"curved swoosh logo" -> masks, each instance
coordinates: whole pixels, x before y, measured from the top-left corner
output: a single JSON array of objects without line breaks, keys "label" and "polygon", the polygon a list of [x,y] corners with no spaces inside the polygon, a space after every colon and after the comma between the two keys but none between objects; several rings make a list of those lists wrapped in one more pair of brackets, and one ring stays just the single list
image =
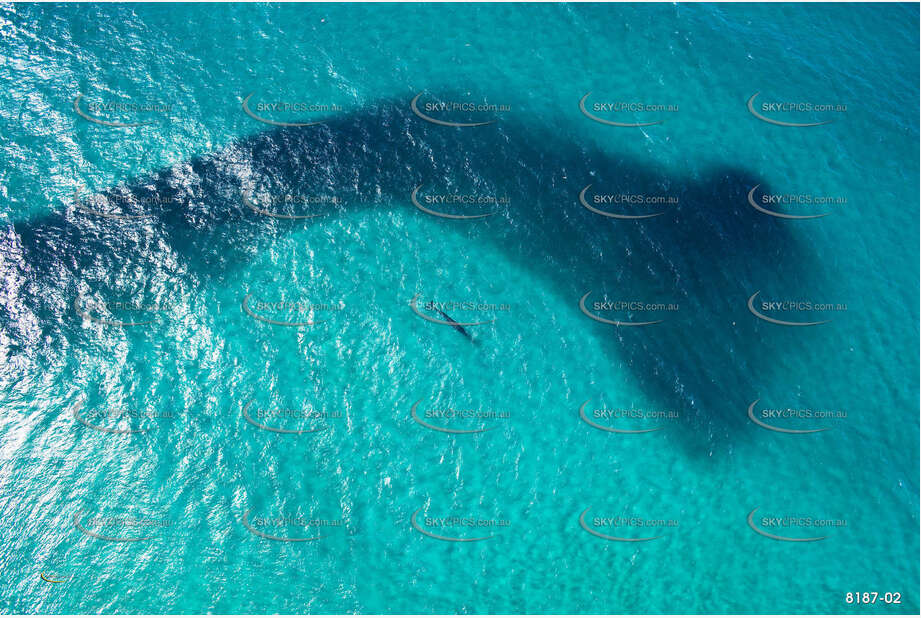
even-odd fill
[{"label": "curved swoosh logo", "polygon": [[423,92],[419,92],[411,101],[411,108],[414,114],[422,119],[435,124],[443,126],[456,127],[472,127],[489,125],[496,122],[495,120],[480,122],[470,123],[454,122],[439,120],[424,114],[418,109],[417,103],[418,99],[422,96]]},{"label": "curved swoosh logo", "polygon": [[260,531],[251,525],[248,519],[249,514],[251,510],[247,510],[244,514],[242,520],[243,525],[253,534],[269,540],[285,542],[306,542],[319,540],[324,537],[321,536],[298,538],[276,536],[267,534]]},{"label": "curved swoosh logo", "polygon": [[773,426],[759,420],[754,417],[754,406],[761,400],[758,399],[751,403],[748,409],[748,416],[752,421],[763,428],[778,432],[792,434],[807,434],[825,431],[831,428],[827,428],[804,430],[786,429]]},{"label": "curved swoosh logo", "polygon": [[582,512],[579,518],[580,526],[586,531],[593,535],[606,540],[621,542],[642,542],[654,540],[660,538],[665,535],[658,535],[653,537],[637,538],[627,538],[608,535],[601,533],[589,526],[585,520],[585,516],[591,507]]},{"label": "curved swoosh logo", "polygon": [[457,322],[441,320],[427,316],[419,311],[417,304],[417,300],[422,293],[417,293],[411,300],[410,305],[413,311],[420,317],[426,320],[434,323],[452,326],[470,326],[486,324],[494,322],[496,318],[490,320],[475,322]]},{"label": "curved swoosh logo", "polygon": [[154,321],[150,320],[139,322],[126,322],[102,319],[92,315],[81,305],[82,296],[78,295],[74,302],[74,307],[77,313],[82,317],[91,321],[110,326],[134,326],[150,324]]},{"label": "curved swoosh logo", "polygon": [[423,207],[419,202],[417,198],[417,194],[419,190],[423,185],[419,184],[413,191],[411,195],[411,201],[418,209],[428,214],[443,218],[452,219],[458,219],[462,220],[469,219],[477,219],[490,216],[495,213],[488,213],[476,215],[453,215],[439,212]]},{"label": "curved swoosh logo", "polygon": [[776,125],[790,127],[807,127],[824,125],[833,122],[832,120],[828,120],[814,123],[794,123],[775,120],[767,117],[757,112],[754,107],[754,99],[760,94],[760,90],[751,96],[747,103],[748,111],[760,120]]},{"label": "curved swoosh logo", "polygon": [[580,109],[584,115],[597,122],[608,125],[620,127],[642,127],[660,124],[664,121],[661,120],[652,122],[638,123],[624,123],[607,120],[594,115],[588,111],[585,106],[585,102],[592,92],[590,91],[583,96],[579,104]]},{"label": "curved swoosh logo", "polygon": [[768,538],[781,541],[794,542],[811,542],[820,541],[828,538],[827,536],[804,538],[796,538],[780,536],[769,533],[762,530],[755,525],[753,518],[755,512],[761,507],[757,507],[749,513],[747,520],[750,528],[757,533]]},{"label": "curved swoosh logo", "polygon": [[750,297],[748,301],[748,308],[752,314],[761,319],[775,324],[789,326],[811,326],[824,324],[830,322],[830,320],[826,320],[813,322],[794,322],[778,320],[767,316],[757,311],[754,307],[754,299],[761,293],[758,291]]},{"label": "curved swoosh logo", "polygon": [[638,219],[643,219],[655,217],[665,213],[662,212],[644,215],[627,215],[611,213],[600,210],[593,207],[586,201],[585,194],[592,184],[588,184],[579,194],[579,200],[584,207],[593,212],[600,215],[612,218],[633,220]]},{"label": "curved swoosh logo", "polygon": [[296,327],[320,324],[327,321],[326,320],[299,322],[289,322],[274,320],[260,316],[252,311],[248,306],[248,299],[253,295],[250,293],[245,296],[242,302],[242,307],[247,314],[256,319],[269,324],[291,327]]},{"label": "curved swoosh logo", "polygon": [[98,534],[87,529],[79,522],[80,515],[79,513],[74,515],[74,521],[75,527],[89,536],[102,540],[114,542],[134,542],[146,540],[153,538],[152,536],[140,537],[115,537]]},{"label": "curved swoosh logo", "polygon": [[125,434],[142,433],[148,431],[145,429],[117,429],[109,428],[92,424],[80,416],[80,412],[83,404],[83,400],[79,400],[74,406],[72,410],[72,415],[75,420],[87,427],[102,432],[116,434]]},{"label": "curved swoosh logo", "polygon": [[269,211],[259,208],[256,204],[251,201],[245,192],[241,193],[243,203],[252,210],[258,214],[274,218],[292,220],[307,219],[320,216],[320,214],[302,215],[289,215],[273,213]]},{"label": "curved swoosh logo", "polygon": [[105,218],[121,220],[136,220],[154,217],[152,214],[126,215],[123,214],[109,213],[88,208],[81,204],[79,196],[79,189],[74,191],[74,208],[85,213]]},{"label": "curved swoosh logo", "polygon": [[327,428],[321,427],[313,429],[297,430],[292,430],[277,428],[262,424],[258,422],[250,416],[249,409],[253,402],[253,399],[243,407],[242,413],[244,418],[253,425],[261,429],[277,433],[288,434],[296,434],[313,433],[323,431]]},{"label": "curved swoosh logo", "polygon": [[600,424],[596,423],[589,419],[585,413],[585,408],[590,400],[586,400],[580,407],[579,411],[580,417],[584,422],[597,429],[613,433],[626,434],[636,434],[647,433],[657,431],[662,429],[662,427],[658,427],[649,429],[635,430],[616,429],[611,427],[607,427]]},{"label": "curved swoosh logo", "polygon": [[579,305],[582,312],[589,317],[599,322],[619,326],[642,326],[655,324],[663,322],[665,320],[659,320],[644,322],[626,322],[610,320],[600,317],[588,311],[587,307],[585,305],[585,299],[593,292],[589,291],[580,300]]},{"label": "curved swoosh logo", "polygon": [[762,207],[758,205],[754,199],[754,192],[761,185],[759,184],[752,188],[748,195],[749,204],[758,211],[775,217],[789,219],[813,219],[827,216],[832,213],[826,213],[815,215],[793,215],[778,213]]},{"label": "curved swoosh logo", "polygon": [[146,122],[126,123],[107,121],[92,116],[83,111],[80,107],[79,103],[83,96],[82,94],[78,94],[73,103],[74,111],[80,116],[87,120],[100,125],[118,128],[133,128],[153,124],[152,122]]},{"label": "curved swoosh logo", "polygon": [[412,405],[411,412],[412,418],[419,424],[429,429],[450,434],[472,434],[486,432],[495,428],[484,428],[469,430],[449,429],[435,426],[424,421],[417,415],[417,408],[422,399],[420,399]]},{"label": "curved swoosh logo", "polygon": [[51,583],[63,583],[68,580],[62,580],[52,579],[48,577],[42,572],[40,573],[40,578],[45,581]]},{"label": "curved swoosh logo", "polygon": [[250,99],[255,93],[254,91],[244,98],[242,104],[242,108],[245,113],[254,119],[267,124],[282,127],[303,127],[322,124],[322,121],[307,122],[305,123],[287,122],[275,121],[267,119],[257,115],[250,110],[248,103]]},{"label": "curved swoosh logo", "polygon": [[411,523],[412,527],[425,536],[444,541],[455,542],[472,542],[486,540],[494,537],[494,535],[491,535],[482,537],[464,538],[450,537],[436,534],[428,531],[419,526],[416,520],[418,513],[422,511],[423,507],[421,507],[411,515]]}]

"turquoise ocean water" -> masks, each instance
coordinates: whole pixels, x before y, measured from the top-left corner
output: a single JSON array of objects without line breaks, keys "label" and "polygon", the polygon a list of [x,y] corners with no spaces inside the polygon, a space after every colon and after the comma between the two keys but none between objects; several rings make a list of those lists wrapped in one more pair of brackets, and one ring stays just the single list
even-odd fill
[{"label": "turquoise ocean water", "polygon": [[[919,612],[918,5],[97,5],[2,4],[0,15],[0,612],[818,613]],[[878,592],[876,604],[848,603],[849,593]]]}]

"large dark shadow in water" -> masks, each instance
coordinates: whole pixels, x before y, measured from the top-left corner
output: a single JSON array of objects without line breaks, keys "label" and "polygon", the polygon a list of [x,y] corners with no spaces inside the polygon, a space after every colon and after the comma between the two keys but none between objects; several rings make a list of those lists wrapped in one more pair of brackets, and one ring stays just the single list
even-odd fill
[{"label": "large dark shadow in water", "polygon": [[[443,221],[446,226],[470,226],[470,233],[501,246],[503,253],[552,283],[553,291],[577,309],[580,297],[592,289],[592,301],[607,298],[679,303],[681,310],[655,326],[626,328],[598,323],[586,317],[583,326],[606,339],[611,359],[624,359],[652,399],[680,410],[679,435],[691,453],[705,455],[756,431],[745,416],[746,406],[777,366],[765,366],[766,342],[775,351],[802,344],[802,331],[760,323],[745,308],[748,296],[758,290],[785,291],[782,273],[800,271],[805,281],[815,256],[798,240],[792,223],[758,213],[747,204],[746,193],[758,183],[766,193],[771,179],[757,178],[735,163],[716,167],[700,177],[690,179],[627,157],[611,156],[589,145],[576,143],[565,127],[533,127],[521,118],[504,118],[491,126],[455,129],[431,124],[412,114],[407,101],[390,101],[310,127],[272,129],[240,140],[221,151],[107,190],[101,200],[80,202],[90,209],[147,216],[133,221],[90,214],[70,205],[53,214],[14,225],[15,235],[7,233],[4,251],[18,256],[21,272],[4,274],[23,282],[16,293],[31,311],[58,330],[78,329],[71,303],[88,288],[105,297],[142,293],[155,283],[141,276],[160,255],[180,256],[175,265],[157,264],[158,269],[178,268],[219,284],[230,270],[251,260],[273,237],[317,220],[283,220],[260,215],[242,203],[241,192],[261,188],[277,194],[338,195],[343,201],[329,209],[388,208],[394,201],[408,208],[410,191],[421,184],[434,194],[451,190],[510,196],[510,205],[483,222]],[[591,182],[593,192],[677,196],[679,204],[665,204],[663,216],[636,221],[613,220],[591,212],[579,204],[578,193]],[[600,126],[596,128],[609,140],[643,139],[637,130]],[[3,320],[15,331],[17,318],[7,303]],[[478,257],[458,254],[456,266]],[[276,212],[298,213],[297,208],[284,204]],[[455,187],[443,186],[445,178],[454,178]],[[586,392],[585,399],[605,395]]]}]

